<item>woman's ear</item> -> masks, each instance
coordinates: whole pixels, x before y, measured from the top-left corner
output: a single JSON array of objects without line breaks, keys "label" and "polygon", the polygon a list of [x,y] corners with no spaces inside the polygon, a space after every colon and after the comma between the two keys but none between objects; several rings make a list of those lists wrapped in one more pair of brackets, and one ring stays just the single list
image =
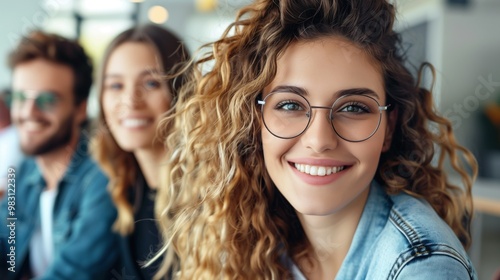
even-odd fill
[{"label": "woman's ear", "polygon": [[386,127],[385,138],[382,149],[382,152],[387,152],[391,146],[393,134],[394,134],[395,128],[397,121],[398,110],[397,108],[395,109],[390,111],[388,115],[388,122]]}]

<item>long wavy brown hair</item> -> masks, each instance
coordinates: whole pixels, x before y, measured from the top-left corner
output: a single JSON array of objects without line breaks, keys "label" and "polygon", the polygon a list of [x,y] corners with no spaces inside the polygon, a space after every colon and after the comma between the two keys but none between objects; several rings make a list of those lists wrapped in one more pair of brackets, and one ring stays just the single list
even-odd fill
[{"label": "long wavy brown hair", "polygon": [[[258,0],[239,11],[236,21],[229,26],[221,39],[207,46],[212,49],[198,60],[190,82],[183,90],[192,92],[195,96],[177,103],[177,113],[165,121],[165,126],[173,123],[175,128],[165,142],[170,149],[170,158],[165,175],[167,183],[158,201],[158,210],[168,238],[164,248],[174,248],[179,258],[181,269],[176,275],[179,279],[288,279],[292,276],[283,263],[283,256],[288,255],[293,259],[312,258],[311,248],[293,208],[277,190],[266,171],[262,152],[260,111],[256,102],[265,86],[269,84],[276,74],[277,60],[291,43],[316,39],[329,36],[339,36],[348,40],[375,59],[381,67],[388,103],[392,104],[397,113],[397,121],[390,150],[381,156],[376,177],[385,187],[387,193],[405,192],[413,196],[425,198],[454,231],[465,247],[470,243],[469,226],[472,213],[471,187],[477,172],[477,164],[472,154],[455,141],[450,122],[436,113],[430,90],[422,88],[420,79],[426,66],[433,72],[432,66],[424,64],[416,80],[404,65],[405,57],[401,49],[400,37],[393,29],[396,8],[384,0]],[[462,179],[462,187],[449,182],[445,166],[447,162]],[[213,69],[201,72],[205,63],[213,63]],[[167,268],[172,263],[165,262]]]},{"label": "long wavy brown hair", "polygon": [[156,59],[161,70],[165,76],[165,81],[172,95],[172,103],[169,107],[173,109],[178,96],[178,91],[185,79],[181,76],[174,78],[170,75],[182,68],[183,63],[189,61],[189,54],[183,42],[169,30],[156,25],[141,25],[126,30],[119,34],[109,45],[104,54],[100,71],[98,88],[100,105],[100,110],[97,121],[97,131],[92,143],[92,153],[109,179],[109,188],[114,202],[118,211],[118,216],[113,229],[123,235],[131,233],[134,227],[133,208],[129,198],[131,188],[135,187],[136,178],[141,175],[141,171],[133,153],[125,151],[119,146],[108,128],[103,111],[102,103],[103,81],[107,63],[113,51],[123,44],[129,42],[139,42],[148,44],[155,52]]}]

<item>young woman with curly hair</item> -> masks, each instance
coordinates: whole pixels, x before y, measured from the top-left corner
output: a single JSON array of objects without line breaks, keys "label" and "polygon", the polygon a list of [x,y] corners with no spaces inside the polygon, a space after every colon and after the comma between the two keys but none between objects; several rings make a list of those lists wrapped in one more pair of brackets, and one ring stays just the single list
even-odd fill
[{"label": "young woman with curly hair", "polygon": [[154,206],[157,189],[160,184],[159,169],[165,160],[166,150],[157,134],[157,126],[162,117],[172,111],[182,82],[182,78],[174,79],[168,76],[190,58],[187,49],[179,38],[170,31],[156,25],[141,25],[121,32],[110,44],[104,55],[100,77],[101,81],[99,90],[100,112],[98,119],[99,128],[93,143],[94,155],[110,179],[109,187],[118,212],[118,217],[114,224],[114,230],[122,235],[120,246],[120,254],[121,260],[115,269],[121,274],[139,279],[152,279],[158,268],[159,262],[147,267],[141,266],[154,255],[161,246],[161,235],[154,216]]},{"label": "young woman with curly hair", "polygon": [[[469,228],[472,211],[471,189],[477,166],[472,154],[456,142],[449,122],[434,110],[431,91],[420,87],[423,66],[416,81],[404,65],[405,59],[400,49],[400,37],[393,29],[395,14],[394,6],[385,0],[258,0],[240,11],[237,18],[220,39],[211,45],[212,51],[197,62],[198,70],[183,90],[193,93],[193,97],[178,103],[175,117],[165,119],[163,126],[176,126],[166,141],[170,151],[164,192],[159,199],[158,210],[170,241],[165,244],[165,251],[175,249],[180,263],[178,279],[476,279],[475,271],[464,249],[470,244]],[[462,187],[450,183],[445,168],[446,161],[462,179]],[[213,63],[213,68],[202,74],[200,69],[207,63]],[[173,264],[165,261],[165,268]]]}]

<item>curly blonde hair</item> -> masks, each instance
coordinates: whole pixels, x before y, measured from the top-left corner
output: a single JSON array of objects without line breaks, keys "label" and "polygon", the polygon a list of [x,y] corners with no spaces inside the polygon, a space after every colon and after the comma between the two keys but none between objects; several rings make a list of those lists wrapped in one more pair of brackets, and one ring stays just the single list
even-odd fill
[{"label": "curly blonde hair", "polygon": [[[293,259],[312,258],[311,249],[294,209],[277,190],[267,173],[264,163],[261,139],[261,117],[256,102],[265,86],[271,82],[276,73],[278,58],[291,43],[331,36],[339,36],[349,40],[376,60],[381,66],[388,103],[392,104],[397,111],[397,121],[390,150],[381,156],[376,176],[386,187],[386,193],[405,192],[417,197],[425,198],[454,231],[465,247],[470,243],[469,228],[472,211],[471,187],[478,167],[472,154],[455,141],[450,122],[437,114],[433,106],[431,91],[420,87],[422,67],[417,82],[404,65],[405,58],[400,51],[400,36],[393,31],[395,12],[393,5],[384,0],[258,0],[239,11],[236,21],[227,28],[221,39],[209,45],[212,49],[196,63],[196,72],[191,75],[191,82],[182,90],[194,93],[192,98],[178,101],[176,115],[165,120],[165,125],[173,125],[174,129],[165,142],[170,149],[170,158],[164,174],[167,184],[160,195],[157,206],[167,239],[164,249],[175,249],[182,269],[175,276],[180,279],[288,279],[292,276],[283,263],[283,256],[288,255]],[[450,183],[444,170],[447,158],[464,183],[462,188]],[[205,74],[200,71],[206,62],[214,62],[214,67]],[[437,164],[433,162],[435,152],[439,154]],[[164,267],[172,265],[166,261]]]}]

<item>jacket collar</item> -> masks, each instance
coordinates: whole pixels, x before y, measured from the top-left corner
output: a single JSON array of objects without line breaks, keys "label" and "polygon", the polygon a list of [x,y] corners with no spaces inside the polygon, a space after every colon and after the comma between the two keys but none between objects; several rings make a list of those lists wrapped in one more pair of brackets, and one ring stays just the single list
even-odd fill
[{"label": "jacket collar", "polygon": [[369,247],[373,246],[376,242],[387,223],[392,205],[392,201],[385,192],[382,186],[377,182],[373,180],[370,186],[370,192],[356,230],[349,250],[342,264],[349,264],[347,265],[342,265],[337,275],[338,278],[343,280],[342,275],[354,275],[350,272],[359,270],[359,268],[363,266],[363,261],[360,261],[365,252],[370,251]]}]

